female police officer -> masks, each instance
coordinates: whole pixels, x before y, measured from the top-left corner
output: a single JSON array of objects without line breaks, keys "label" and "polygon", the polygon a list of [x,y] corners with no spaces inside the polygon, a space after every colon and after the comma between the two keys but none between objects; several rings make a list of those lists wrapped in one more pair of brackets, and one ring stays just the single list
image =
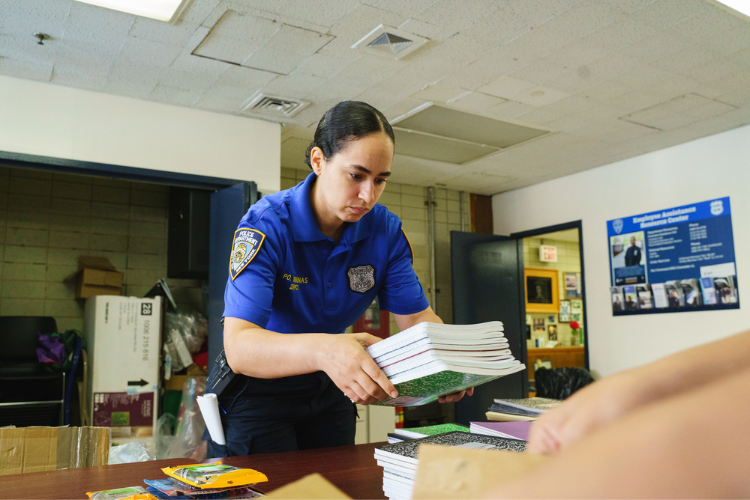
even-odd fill
[{"label": "female police officer", "polygon": [[[219,400],[226,413],[222,418],[227,442],[226,447],[210,442],[209,457],[228,456],[354,444],[356,411],[352,401],[365,405],[397,396],[396,389],[363,349],[381,339],[365,333],[343,334],[378,296],[381,308],[393,313],[400,330],[424,321],[443,322],[432,311],[412,267],[412,251],[398,218],[377,202],[389,178],[394,150],[394,134],[384,115],[367,103],[348,101],[334,106],[321,119],[305,159],[313,171],[299,186],[260,199],[242,219],[234,237],[225,302],[224,348],[231,371],[244,375]],[[463,392],[441,398],[441,402],[460,400]]]}]

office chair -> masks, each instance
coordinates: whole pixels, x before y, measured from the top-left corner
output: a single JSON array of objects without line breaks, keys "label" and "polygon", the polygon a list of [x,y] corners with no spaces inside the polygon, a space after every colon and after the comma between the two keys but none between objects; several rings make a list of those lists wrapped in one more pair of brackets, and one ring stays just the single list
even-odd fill
[{"label": "office chair", "polygon": [[38,334],[49,334],[57,332],[56,320],[51,317],[21,316],[0,316],[0,426],[13,425],[18,427],[37,426],[53,426],[62,424],[65,389],[65,373],[49,373],[38,360],[36,350],[39,346]]}]

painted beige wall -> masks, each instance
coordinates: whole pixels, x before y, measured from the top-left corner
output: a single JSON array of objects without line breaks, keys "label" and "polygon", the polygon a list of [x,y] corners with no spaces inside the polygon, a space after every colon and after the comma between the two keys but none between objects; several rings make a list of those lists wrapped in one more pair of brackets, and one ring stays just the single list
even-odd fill
[{"label": "painted beige wall", "polygon": [[280,125],[274,123],[75,89],[62,86],[0,76],[0,151],[148,169],[242,180],[255,181],[262,192],[276,192],[279,188],[280,148]]},{"label": "painted beige wall", "polygon": [[750,125],[726,132],[537,185],[493,196],[494,234],[508,234],[578,220],[582,222],[589,351],[591,368],[605,375],[639,365],[689,347],[724,337],[750,328],[750,309],[747,305],[737,310],[712,311],[612,317],[610,303],[610,276],[606,222],[613,219],[728,196],[730,197],[737,270],[742,305],[743,276],[750,271],[750,199],[747,194],[750,184]]}]

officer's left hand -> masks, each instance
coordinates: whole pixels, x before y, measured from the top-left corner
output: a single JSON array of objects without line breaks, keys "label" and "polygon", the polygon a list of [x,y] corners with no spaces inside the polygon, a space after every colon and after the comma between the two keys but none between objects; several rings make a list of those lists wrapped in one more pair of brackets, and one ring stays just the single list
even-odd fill
[{"label": "officer's left hand", "polygon": [[462,399],[465,393],[469,396],[472,396],[474,391],[473,387],[466,390],[454,393],[439,397],[438,402],[441,403],[447,403],[456,402]]}]

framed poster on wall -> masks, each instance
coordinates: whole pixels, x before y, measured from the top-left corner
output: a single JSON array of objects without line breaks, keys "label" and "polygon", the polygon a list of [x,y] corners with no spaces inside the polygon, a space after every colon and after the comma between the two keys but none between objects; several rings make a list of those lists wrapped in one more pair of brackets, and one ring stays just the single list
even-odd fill
[{"label": "framed poster on wall", "polygon": [[739,308],[739,296],[732,226],[730,198],[726,197],[607,221],[612,306],[613,316],[624,315]]},{"label": "framed poster on wall", "polygon": [[561,323],[569,323],[571,320],[571,302],[568,300],[560,300],[560,311],[558,317],[558,321]]},{"label": "framed poster on wall", "polygon": [[559,310],[559,304],[558,271],[550,269],[538,269],[526,268],[524,271],[525,293],[526,299],[526,311],[532,313],[557,313]]}]

